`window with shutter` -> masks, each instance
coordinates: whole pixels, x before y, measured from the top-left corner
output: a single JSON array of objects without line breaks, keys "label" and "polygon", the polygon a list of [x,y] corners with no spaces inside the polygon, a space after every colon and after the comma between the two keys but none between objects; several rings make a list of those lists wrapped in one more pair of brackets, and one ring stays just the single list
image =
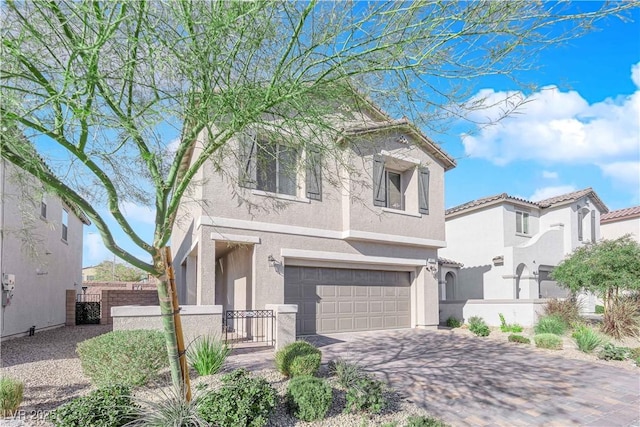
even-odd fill
[{"label": "window with shutter", "polygon": [[257,145],[256,153],[257,155],[255,188],[263,191],[296,196],[297,191],[297,169],[298,155],[296,150],[278,143],[260,140]]},{"label": "window with shutter", "polygon": [[596,241],[596,212],[592,210],[591,213],[591,223],[590,221],[591,229],[591,241],[595,243]]},{"label": "window with shutter", "polygon": [[581,241],[583,240],[583,217],[584,215],[582,211],[578,211],[578,240]]},{"label": "window with shutter", "polygon": [[322,201],[322,189],[321,156],[319,151],[314,150],[310,150],[307,152],[306,177],[306,194],[308,199]]},{"label": "window with shutter", "polygon": [[423,214],[429,214],[429,180],[430,174],[428,169],[424,167],[420,167],[418,176],[419,180],[418,182],[419,192],[419,212]]}]

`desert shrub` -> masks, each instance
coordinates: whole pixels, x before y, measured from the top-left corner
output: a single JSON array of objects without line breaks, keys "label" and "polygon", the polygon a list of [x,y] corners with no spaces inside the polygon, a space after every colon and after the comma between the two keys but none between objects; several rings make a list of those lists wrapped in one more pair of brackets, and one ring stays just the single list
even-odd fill
[{"label": "desert shrub", "polygon": [[513,334],[512,334],[508,336],[508,341],[511,342],[526,344],[530,344],[530,339],[521,335]]},{"label": "desert shrub", "polygon": [[469,319],[469,330],[477,336],[484,337],[488,336],[490,334],[490,330],[484,319],[478,316],[474,316]]},{"label": "desert shrub", "polygon": [[321,351],[309,343],[304,341],[296,341],[286,346],[278,351],[275,356],[275,361],[277,370],[284,375],[292,377],[299,375],[314,375],[319,368],[321,361]]},{"label": "desert shrub", "polygon": [[604,314],[604,306],[600,305],[595,305],[595,314]]},{"label": "desert shrub", "polygon": [[323,419],[325,417],[331,406],[333,399],[332,389],[326,380],[307,375],[293,377],[288,385],[286,397],[289,407],[296,418],[305,421],[311,421]]},{"label": "desert shrub", "polygon": [[90,378],[93,383],[100,387],[111,385],[125,385],[136,386],[143,385],[157,376],[160,369],[168,366],[168,359],[165,340],[163,333],[159,331],[143,330],[125,330],[110,332],[84,341],[78,344],[77,349],[84,373]]},{"label": "desert shrub", "polygon": [[273,388],[264,378],[251,376],[245,369],[238,369],[222,377],[222,385],[219,389],[206,392],[198,401],[198,412],[205,421],[219,427],[260,427],[265,425],[276,403],[276,392]]},{"label": "desert shrub", "polygon": [[572,336],[578,347],[582,352],[589,353],[602,344],[604,341],[603,337],[595,330],[587,326],[581,326],[577,327]]},{"label": "desert shrub", "polygon": [[78,397],[54,410],[49,416],[49,420],[57,427],[74,427],[81,426],[104,427],[120,427],[135,419],[137,406],[132,400],[129,386],[115,385],[100,388],[84,396]]},{"label": "desert shrub", "polygon": [[446,326],[452,328],[459,328],[462,324],[462,322],[460,320],[453,316],[450,316],[446,321]]},{"label": "desert shrub", "polygon": [[0,418],[13,415],[19,407],[23,399],[24,386],[22,382],[8,377],[2,377],[0,380]]},{"label": "desert shrub", "polygon": [[620,361],[625,360],[629,353],[629,349],[625,347],[618,347],[610,343],[606,343],[603,347],[598,354],[598,358],[605,360],[615,360]]},{"label": "desert shrub", "polygon": [[629,358],[632,359],[636,366],[640,366],[640,347],[635,348],[629,349]]},{"label": "desert shrub", "polygon": [[571,297],[563,300],[555,299],[550,299],[545,306],[544,311],[544,316],[555,316],[561,319],[565,325],[570,325],[578,322],[581,320],[580,311],[580,304],[576,298]]},{"label": "desert shrub", "polygon": [[370,377],[365,375],[356,380],[349,388],[346,394],[346,404],[345,411],[357,412],[358,411],[365,411],[373,413],[380,413],[386,405],[386,401],[383,395],[383,383]]},{"label": "desert shrub", "polygon": [[230,354],[231,348],[225,343],[218,339],[207,336],[199,338],[191,343],[187,351],[187,358],[189,363],[198,374],[202,376],[215,374],[219,371],[228,355]]},{"label": "desert shrub", "polygon": [[126,427],[210,427],[210,424],[203,420],[199,414],[197,406],[199,397],[196,390],[196,392],[190,401],[187,401],[184,390],[172,387],[167,391],[162,389],[156,392],[155,398],[148,400],[143,400],[137,401],[141,404],[135,411],[136,420],[127,424]]},{"label": "desert shrub", "polygon": [[509,332],[518,333],[523,331],[523,327],[520,325],[516,323],[512,324],[507,324],[505,320],[503,313],[499,313],[499,317],[501,322],[501,331],[504,332]]},{"label": "desert shrub", "polygon": [[554,315],[547,315],[539,318],[538,323],[534,326],[534,330],[536,334],[546,334],[563,335],[567,329],[568,326],[560,316]]},{"label": "desert shrub", "polygon": [[612,300],[603,316],[602,331],[608,335],[619,339],[623,337],[629,337],[637,336],[640,331],[640,318],[637,305],[633,299],[627,298],[619,298]]},{"label": "desert shrub", "polygon": [[347,390],[356,380],[365,375],[361,366],[354,362],[349,362],[342,359],[338,359],[330,363],[330,372],[336,376],[339,385]]},{"label": "desert shrub", "polygon": [[448,425],[441,420],[430,416],[412,416],[407,419],[406,427],[448,427]]},{"label": "desert shrub", "polygon": [[536,345],[536,347],[550,349],[562,349],[563,346],[561,337],[555,334],[549,333],[542,333],[534,336],[534,340]]}]

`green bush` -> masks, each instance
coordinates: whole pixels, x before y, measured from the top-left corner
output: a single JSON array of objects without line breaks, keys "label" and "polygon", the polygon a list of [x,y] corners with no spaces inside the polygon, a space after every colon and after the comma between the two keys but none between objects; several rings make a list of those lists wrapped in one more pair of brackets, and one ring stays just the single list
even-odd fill
[{"label": "green bush", "polygon": [[7,417],[13,415],[19,407],[23,399],[24,386],[22,382],[6,377],[2,377],[0,380],[0,417]]},{"label": "green bush", "polygon": [[296,418],[305,421],[311,421],[323,419],[325,417],[331,406],[333,399],[332,389],[326,380],[306,375],[293,377],[288,385],[287,392],[287,401],[290,408]]},{"label": "green bush", "polygon": [[512,334],[508,336],[508,341],[511,342],[526,344],[530,344],[530,339],[521,335],[513,334]]},{"label": "green bush", "polygon": [[296,341],[286,346],[278,351],[275,356],[275,361],[277,370],[284,375],[291,377],[301,375],[315,375],[320,366],[321,360],[321,351],[309,343],[304,341]]},{"label": "green bush", "polygon": [[629,349],[629,358],[631,358],[635,364],[636,366],[640,366],[640,347],[635,348]]},{"label": "green bush", "polygon": [[97,389],[85,396],[79,397],[55,409],[49,416],[49,420],[57,427],[76,427],[81,426],[104,427],[119,427],[134,420],[137,406],[131,399],[130,388],[126,386],[116,385]]},{"label": "green bush", "polygon": [[608,335],[617,338],[638,336],[640,332],[640,317],[638,313],[638,305],[633,299],[627,298],[620,298],[612,300],[608,306],[606,311],[603,316],[602,331]]},{"label": "green bush", "polygon": [[546,334],[563,335],[568,327],[564,320],[560,317],[556,315],[548,315],[540,318],[534,328],[535,334]]},{"label": "green bush", "polygon": [[199,375],[203,376],[215,374],[220,370],[225,360],[232,350],[221,340],[206,336],[193,341],[187,351],[187,358],[191,366]]},{"label": "green bush", "polygon": [[602,305],[595,305],[595,314],[604,314],[604,306]]},{"label": "green bush", "polygon": [[575,323],[579,323],[582,319],[580,315],[580,305],[576,298],[571,297],[563,300],[555,299],[549,300],[545,306],[544,311],[544,316],[552,316],[559,317],[563,321],[565,325],[571,325]]},{"label": "green bush", "polygon": [[138,386],[143,385],[157,376],[160,369],[168,366],[168,359],[165,340],[163,333],[159,331],[141,330],[125,330],[110,332],[84,341],[78,344],[77,349],[84,373],[99,387],[122,384],[120,385]]},{"label": "green bush", "polygon": [[591,328],[583,325],[577,327],[572,336],[578,347],[582,351],[586,353],[590,353],[604,342],[603,338],[598,332]]},{"label": "green bush", "polygon": [[405,427],[447,427],[449,425],[438,419],[433,417],[419,416],[413,416],[408,418]]},{"label": "green bush", "polygon": [[538,334],[534,336],[534,340],[536,345],[536,347],[550,349],[562,349],[563,345],[561,337],[555,334],[549,333],[541,333],[543,334]]},{"label": "green bush", "polygon": [[446,321],[446,326],[452,328],[459,328],[462,324],[462,322],[460,320],[453,316],[450,316]]},{"label": "green bush", "polygon": [[618,347],[610,343],[606,343],[598,354],[598,358],[605,360],[615,360],[620,361],[625,360],[629,353],[629,349],[625,347]]},{"label": "green bush", "polygon": [[345,389],[347,389],[352,385],[360,378],[364,375],[363,369],[359,364],[352,362],[348,362],[342,359],[338,359],[329,363],[330,372],[336,376],[338,381],[338,384]]},{"label": "green bush", "polygon": [[199,399],[198,410],[201,417],[206,421],[218,427],[260,427],[265,425],[276,403],[276,392],[273,388],[264,378],[251,376],[245,369],[238,369],[222,377],[222,386],[218,389],[207,392]]},{"label": "green bush", "polygon": [[502,313],[499,313],[499,317],[501,322],[501,331],[504,332],[509,332],[518,333],[523,331],[523,327],[516,323],[512,324],[507,324],[504,317]]},{"label": "green bush", "polygon": [[469,319],[469,330],[477,336],[484,337],[488,336],[490,334],[490,330],[484,319],[478,316],[474,316]]},{"label": "green bush", "polygon": [[346,396],[346,404],[345,411],[349,411],[353,412],[360,411],[365,411],[373,413],[380,413],[386,405],[386,401],[383,395],[383,383],[370,377],[365,375],[356,380],[347,391]]}]

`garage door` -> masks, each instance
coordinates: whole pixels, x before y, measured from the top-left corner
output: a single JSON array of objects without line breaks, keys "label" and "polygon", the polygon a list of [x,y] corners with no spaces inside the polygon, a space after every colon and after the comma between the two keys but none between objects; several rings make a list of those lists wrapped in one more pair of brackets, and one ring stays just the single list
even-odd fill
[{"label": "garage door", "polygon": [[410,273],[406,272],[290,266],[285,268],[285,304],[298,304],[297,325],[297,334],[327,333],[387,329],[410,327]]}]

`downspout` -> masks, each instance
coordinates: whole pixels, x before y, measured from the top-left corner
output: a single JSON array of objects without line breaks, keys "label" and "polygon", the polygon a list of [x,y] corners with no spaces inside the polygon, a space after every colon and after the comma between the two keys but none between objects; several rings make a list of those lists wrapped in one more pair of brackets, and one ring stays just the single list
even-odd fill
[{"label": "downspout", "polygon": [[[6,167],[4,158],[0,158],[0,164],[1,174],[0,178],[1,182],[0,193],[0,278],[2,277],[3,269],[4,248],[5,232],[5,226],[4,222],[5,216],[5,189]],[[5,313],[5,307],[0,307],[0,309],[2,312],[2,317],[0,320],[1,325],[0,330],[0,337],[5,328],[5,323],[4,319]]]}]

